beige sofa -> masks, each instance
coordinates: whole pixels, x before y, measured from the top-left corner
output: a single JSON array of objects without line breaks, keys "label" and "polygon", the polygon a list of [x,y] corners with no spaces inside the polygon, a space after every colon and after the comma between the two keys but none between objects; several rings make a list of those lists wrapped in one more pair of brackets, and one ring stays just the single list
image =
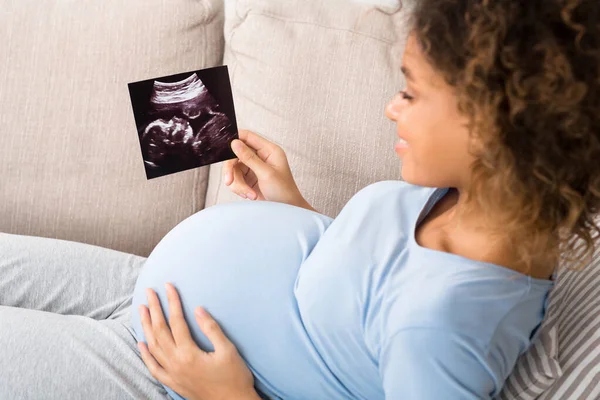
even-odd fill
[{"label": "beige sofa", "polygon": [[[42,236],[87,243],[146,257],[162,237],[184,218],[215,204],[242,200],[222,184],[220,163],[149,180],[145,173],[127,88],[129,82],[227,64],[231,81],[238,127],[257,132],[285,148],[295,178],[305,198],[319,211],[334,218],[350,197],[360,189],[379,180],[400,179],[400,162],[392,149],[396,139],[393,123],[384,118],[384,105],[404,85],[399,69],[406,31],[406,17],[413,0],[405,2],[403,9],[393,0],[142,0],[116,1],[0,0],[0,37],[3,48],[0,57],[0,132],[1,136],[0,231],[20,235]],[[501,397],[507,399],[600,399],[600,269],[597,259],[584,274],[562,273],[550,299],[548,316],[531,349],[521,358]]]}]

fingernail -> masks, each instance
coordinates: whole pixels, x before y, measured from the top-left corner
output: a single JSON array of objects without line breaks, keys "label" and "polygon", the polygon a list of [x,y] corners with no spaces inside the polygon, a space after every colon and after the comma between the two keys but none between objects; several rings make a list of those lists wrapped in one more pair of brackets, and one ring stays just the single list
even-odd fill
[{"label": "fingernail", "polygon": [[197,315],[201,317],[205,317],[207,315],[205,311],[201,308],[197,308],[195,312],[196,312]]},{"label": "fingernail", "polygon": [[240,196],[246,199],[248,197],[244,194],[240,194]]},{"label": "fingernail", "polygon": [[230,173],[226,173],[224,181],[227,182],[229,181],[231,175]]},{"label": "fingernail", "polygon": [[247,192],[247,197],[253,200],[255,199],[255,194],[251,192],[249,192],[248,194]]},{"label": "fingernail", "polygon": [[232,149],[236,151],[241,149],[241,142],[238,140],[234,140],[232,143]]}]

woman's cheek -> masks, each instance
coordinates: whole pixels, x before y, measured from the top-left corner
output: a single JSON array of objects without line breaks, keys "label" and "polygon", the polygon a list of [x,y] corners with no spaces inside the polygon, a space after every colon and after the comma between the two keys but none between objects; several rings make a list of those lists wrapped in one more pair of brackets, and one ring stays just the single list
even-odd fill
[{"label": "woman's cheek", "polygon": [[398,114],[398,122],[401,128],[400,133],[403,136],[409,141],[415,136],[413,132],[419,131],[422,129],[424,118],[431,118],[431,116],[424,115],[419,104],[414,102],[414,99],[413,102],[404,104]]}]

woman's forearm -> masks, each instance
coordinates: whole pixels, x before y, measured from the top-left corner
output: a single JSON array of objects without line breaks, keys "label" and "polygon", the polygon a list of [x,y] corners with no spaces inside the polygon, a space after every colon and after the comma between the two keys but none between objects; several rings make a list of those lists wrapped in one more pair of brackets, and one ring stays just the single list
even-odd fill
[{"label": "woman's forearm", "polygon": [[251,393],[247,396],[239,400],[262,400],[262,399],[256,391],[253,391],[253,393]]},{"label": "woman's forearm", "polygon": [[[255,389],[253,392],[246,395],[235,396],[235,399],[232,398],[231,400],[263,400],[256,391]],[[189,400],[205,400],[207,399],[203,399],[194,397],[188,397]]]},{"label": "woman's forearm", "polygon": [[304,208],[315,212],[318,213],[320,212],[318,211],[311,206],[310,204],[306,203],[306,206]]},{"label": "woman's forearm", "polygon": [[319,211],[318,211],[311,206],[303,197],[299,202],[298,204],[294,204],[297,206],[303,208],[319,213]]}]

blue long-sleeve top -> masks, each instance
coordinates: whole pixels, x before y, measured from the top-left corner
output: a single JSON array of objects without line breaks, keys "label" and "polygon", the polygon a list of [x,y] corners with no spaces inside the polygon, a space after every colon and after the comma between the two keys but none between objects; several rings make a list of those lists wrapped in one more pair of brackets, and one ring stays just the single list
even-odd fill
[{"label": "blue long-sleeve top", "polygon": [[[498,393],[520,354],[526,350],[544,315],[547,295],[554,281],[533,278],[496,264],[482,262],[420,246],[415,239],[415,228],[448,189],[416,186],[402,181],[382,181],[365,187],[352,197],[335,219],[297,207],[268,201],[228,203],[212,206],[189,217],[167,234],[150,254],[137,281],[132,304],[132,324],[138,340],[145,341],[137,309],[140,303],[148,305],[144,289],[150,287],[157,292],[166,318],[168,313],[164,282],[171,282],[177,288],[192,335],[199,347],[208,352],[214,349],[195,321],[193,310],[202,305],[210,312],[236,347],[255,377],[256,388],[270,398],[323,400],[348,399],[415,399],[422,400],[491,398]],[[168,387],[164,386],[174,399],[183,398]]]}]

